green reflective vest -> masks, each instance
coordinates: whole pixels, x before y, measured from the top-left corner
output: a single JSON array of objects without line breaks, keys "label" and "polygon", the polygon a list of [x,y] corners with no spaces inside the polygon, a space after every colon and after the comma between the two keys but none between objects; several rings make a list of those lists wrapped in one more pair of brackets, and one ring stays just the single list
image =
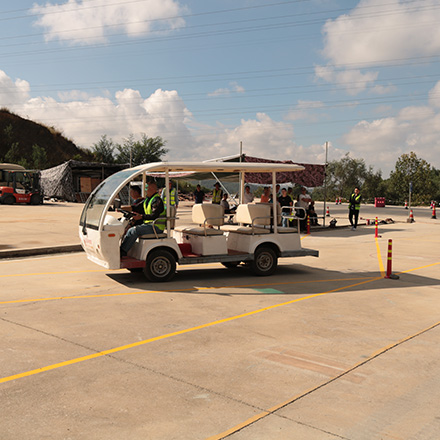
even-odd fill
[{"label": "green reflective vest", "polygon": [[220,204],[221,198],[222,200],[222,195],[223,193],[221,189],[217,190],[215,189],[213,190],[212,203],[216,204]]},{"label": "green reflective vest", "polygon": [[361,194],[358,194],[357,196],[353,193],[350,197],[349,205],[349,209],[353,210],[360,210],[360,206]]},{"label": "green reflective vest", "polygon": [[[176,206],[176,204],[177,192],[175,188],[172,188],[170,191],[170,206]],[[166,189],[163,189],[162,194],[162,198],[165,205],[166,207]]]},{"label": "green reflective vest", "polygon": [[[162,232],[165,230],[166,224],[166,211],[164,206],[164,209],[160,215],[160,216],[157,220],[156,218],[154,225],[158,227]],[[146,215],[151,215],[153,210],[152,209],[152,204],[155,199],[160,195],[156,194],[148,200],[148,205],[147,203],[147,199],[145,200],[143,205],[144,207],[144,211]],[[144,224],[148,224],[153,223],[154,220],[144,220]]]}]

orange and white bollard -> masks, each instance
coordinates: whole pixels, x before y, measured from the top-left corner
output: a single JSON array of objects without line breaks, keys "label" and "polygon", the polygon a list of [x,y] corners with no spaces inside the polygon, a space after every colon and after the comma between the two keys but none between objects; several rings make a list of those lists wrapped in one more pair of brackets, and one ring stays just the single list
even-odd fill
[{"label": "orange and white bollard", "polygon": [[376,217],[375,220],[375,238],[379,238],[378,231],[378,217]]},{"label": "orange and white bollard", "polygon": [[435,202],[432,206],[432,217],[430,218],[435,219],[436,219],[436,213]]},{"label": "orange and white bollard", "polygon": [[307,219],[307,233],[309,236],[310,232],[310,217],[308,214]]},{"label": "orange and white bollard", "polygon": [[330,217],[330,213],[328,205],[326,211],[326,216],[329,217]]}]

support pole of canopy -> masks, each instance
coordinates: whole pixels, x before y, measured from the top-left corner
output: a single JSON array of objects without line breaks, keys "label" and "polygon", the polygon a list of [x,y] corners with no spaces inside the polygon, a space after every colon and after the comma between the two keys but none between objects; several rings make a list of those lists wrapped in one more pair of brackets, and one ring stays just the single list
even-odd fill
[{"label": "support pole of canopy", "polygon": [[169,180],[170,182],[169,175],[169,171],[170,170],[166,169],[165,174],[165,184],[166,204],[165,209],[167,220],[166,219],[167,238],[170,238],[170,229],[171,231],[170,225],[170,221],[169,217],[172,209],[168,209],[168,206],[170,206],[170,195]]},{"label": "support pole of canopy", "polygon": [[273,204],[273,220],[274,232],[275,234],[279,231],[277,231],[278,225],[278,216],[277,205],[276,184],[276,173],[274,170],[272,173],[272,190],[273,198],[272,196]]},{"label": "support pole of canopy", "polygon": [[141,194],[143,198],[145,198],[146,190],[146,181],[147,175],[145,171],[142,175],[142,183]]}]

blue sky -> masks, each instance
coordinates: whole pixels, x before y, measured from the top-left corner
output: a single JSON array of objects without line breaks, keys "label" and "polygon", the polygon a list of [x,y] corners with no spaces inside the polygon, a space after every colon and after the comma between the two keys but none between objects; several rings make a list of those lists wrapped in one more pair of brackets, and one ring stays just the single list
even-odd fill
[{"label": "blue sky", "polygon": [[346,153],[355,158],[360,158],[387,177],[401,154],[412,151],[440,169],[440,3],[436,0],[298,0],[288,1],[266,0],[188,0],[74,0],[42,1],[15,0],[0,2],[0,107],[6,107],[18,114],[56,128],[81,147],[90,147],[105,135],[120,143],[132,133],[139,139],[142,132],[152,137],[160,136],[167,141],[168,160],[195,160],[237,154],[242,140],[244,152],[250,155],[301,162],[324,163],[325,143],[329,142],[329,160],[339,159]]}]

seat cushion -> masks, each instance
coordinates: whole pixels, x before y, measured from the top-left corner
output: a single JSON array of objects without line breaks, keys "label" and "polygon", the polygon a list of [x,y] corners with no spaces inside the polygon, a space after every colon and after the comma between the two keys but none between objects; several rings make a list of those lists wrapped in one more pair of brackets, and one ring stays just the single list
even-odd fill
[{"label": "seat cushion", "polygon": [[181,227],[174,229],[178,232],[184,233],[185,234],[203,236],[210,236],[223,235],[223,231],[218,229],[198,227],[188,227],[182,228]]},{"label": "seat cushion", "polygon": [[225,225],[221,227],[221,230],[225,232],[230,232],[249,235],[255,234],[254,235],[268,234],[270,233],[270,229],[261,228],[257,227],[252,228],[251,226],[245,226],[229,225]]},{"label": "seat cushion", "polygon": [[141,239],[150,239],[163,238],[167,238],[167,234],[165,233],[157,233],[157,235],[153,233],[151,234],[146,234],[138,237]]}]

